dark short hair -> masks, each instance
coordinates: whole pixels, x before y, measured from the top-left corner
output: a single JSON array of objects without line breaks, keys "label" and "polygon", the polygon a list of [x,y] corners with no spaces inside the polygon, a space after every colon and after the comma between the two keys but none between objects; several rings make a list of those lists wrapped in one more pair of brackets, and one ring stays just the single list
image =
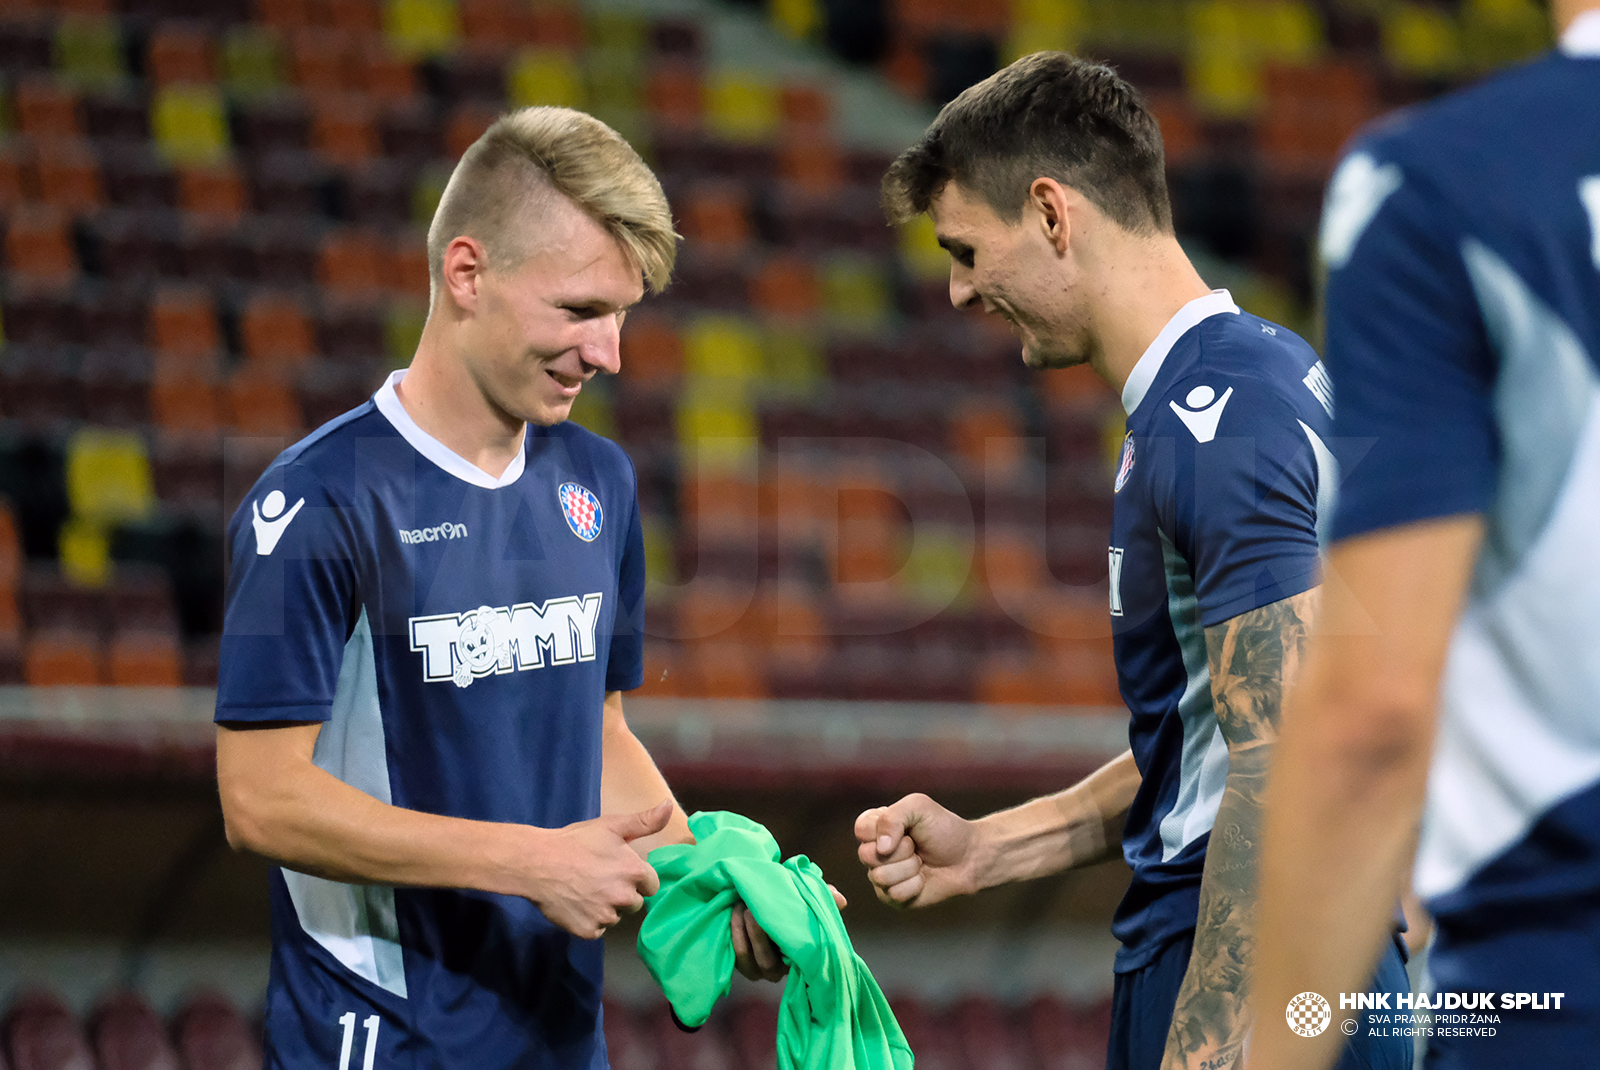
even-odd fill
[{"label": "dark short hair", "polygon": [[1172,232],[1160,127],[1141,94],[1108,67],[1058,51],[1031,53],[960,94],[943,108],[921,139],[896,158],[882,181],[883,206],[891,222],[902,223],[924,213],[951,179],[982,197],[1001,219],[1012,222],[1019,218],[1033,180],[1050,176],[1081,193],[1102,212],[1125,229],[1137,232]]}]

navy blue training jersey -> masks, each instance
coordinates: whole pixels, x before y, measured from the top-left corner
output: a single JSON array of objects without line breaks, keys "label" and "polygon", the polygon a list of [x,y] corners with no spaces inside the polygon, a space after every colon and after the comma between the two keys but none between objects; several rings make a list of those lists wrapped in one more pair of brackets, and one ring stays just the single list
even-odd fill
[{"label": "navy blue training jersey", "polygon": [[[1415,875],[1416,886],[1440,919],[1441,942],[1432,964],[1442,988],[1566,989],[1589,1016],[1585,1058],[1600,1035],[1600,574],[1594,565],[1600,545],[1600,11],[1575,23],[1555,54],[1379,124],[1357,141],[1334,175],[1325,212],[1320,251],[1328,270],[1328,365],[1340,391],[1336,435],[1347,454],[1333,534],[1342,539],[1430,518],[1482,513],[1488,531],[1441,683],[1441,719]],[[1521,931],[1467,969],[1452,944]],[[1516,1064],[1572,1065],[1573,1049],[1519,1049]]]},{"label": "navy blue training jersey", "polygon": [[[621,448],[570,423],[526,429],[523,453],[495,480],[420,431],[395,395],[398,371],[371,401],[329,423],[279,456],[248,495],[229,528],[231,561],[217,713],[218,722],[324,722],[314,750],[317,766],[387,804],[460,818],[558,827],[600,814],[603,695],[641,684],[644,565],[633,468]],[[269,1067],[441,1067],[598,1068],[607,1065],[600,1020],[602,946],[557,929],[526,899],[469,891],[351,885],[275,867],[271,877],[273,955],[266,1016]]]},{"label": "navy blue training jersey", "polygon": [[1124,856],[1133,870],[1132,883],[1114,919],[1113,931],[1122,943],[1115,968],[1122,973],[1143,966],[1165,942],[1195,927],[1205,851],[1228,771],[1228,750],[1213,710],[1204,629],[1315,587],[1319,577],[1318,502],[1334,485],[1328,446],[1333,393],[1317,354],[1291,331],[1238,310],[1227,291],[1214,291],[1182,308],[1139,360],[1123,391],[1129,426],[1116,479],[1110,569],[1114,649],[1122,694],[1131,712],[1130,741],[1143,780],[1124,828]]}]

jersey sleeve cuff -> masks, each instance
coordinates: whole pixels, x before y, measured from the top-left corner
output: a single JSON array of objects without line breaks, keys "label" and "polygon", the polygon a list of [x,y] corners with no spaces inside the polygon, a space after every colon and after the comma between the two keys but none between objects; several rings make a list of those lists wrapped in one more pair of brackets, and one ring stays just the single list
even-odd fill
[{"label": "jersey sleeve cuff", "polygon": [[248,722],[327,722],[331,717],[331,704],[312,703],[314,704],[258,706],[218,705],[214,719],[215,723]]},{"label": "jersey sleeve cuff", "polygon": [[1202,607],[1201,626],[1207,628],[1219,625],[1237,616],[1311,590],[1320,582],[1321,571],[1319,566],[1310,569],[1300,575],[1286,579],[1277,579],[1271,584],[1257,587],[1248,592],[1219,603]]}]

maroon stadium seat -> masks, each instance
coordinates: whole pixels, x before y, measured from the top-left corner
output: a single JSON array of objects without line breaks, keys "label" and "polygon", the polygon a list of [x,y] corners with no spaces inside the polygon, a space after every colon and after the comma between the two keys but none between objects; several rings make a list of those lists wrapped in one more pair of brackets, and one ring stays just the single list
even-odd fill
[{"label": "maroon stadium seat", "polygon": [[957,1005],[954,1012],[960,1043],[973,1070],[1033,1070],[1034,1060],[1024,1037],[1016,1027],[1007,1012],[994,1000],[983,997],[969,997]]},{"label": "maroon stadium seat", "polygon": [[56,996],[44,993],[30,993],[20,998],[13,1006],[1,1031],[13,1070],[94,1070],[93,1059],[81,1026],[67,1006]]},{"label": "maroon stadium seat", "polygon": [[195,996],[173,1021],[173,1035],[185,1070],[259,1070],[263,1058],[260,1044],[254,1032],[231,1002],[219,993],[207,992]]},{"label": "maroon stadium seat", "polygon": [[100,1005],[91,1020],[90,1030],[98,1070],[179,1070],[177,1056],[168,1039],[165,1024],[140,995],[125,992],[114,995]]},{"label": "maroon stadium seat", "polygon": [[723,1033],[720,1021],[715,1016],[698,1030],[691,1032],[685,1031],[674,1022],[665,1003],[653,1015],[649,1031],[660,1054],[660,1070],[743,1070]]},{"label": "maroon stadium seat", "polygon": [[624,1005],[607,1000],[604,1009],[604,1028],[610,1066],[615,1070],[659,1070],[659,1059],[654,1045],[645,1033],[633,1012]]}]

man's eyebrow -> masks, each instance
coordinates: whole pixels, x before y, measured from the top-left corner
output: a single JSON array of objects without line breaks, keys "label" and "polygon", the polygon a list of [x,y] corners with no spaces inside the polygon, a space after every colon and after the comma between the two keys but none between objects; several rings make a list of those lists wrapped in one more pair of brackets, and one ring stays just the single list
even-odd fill
[{"label": "man's eyebrow", "polygon": [[972,248],[965,243],[955,239],[937,235],[936,240],[939,246],[955,257],[971,254]]}]

